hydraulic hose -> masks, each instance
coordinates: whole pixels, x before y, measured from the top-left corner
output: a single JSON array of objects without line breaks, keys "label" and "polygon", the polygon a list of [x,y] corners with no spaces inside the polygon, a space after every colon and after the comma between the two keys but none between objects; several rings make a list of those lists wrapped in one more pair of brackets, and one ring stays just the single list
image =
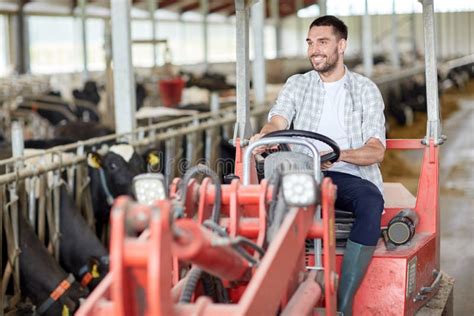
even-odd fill
[{"label": "hydraulic hose", "polygon": [[221,184],[219,179],[217,175],[213,170],[206,166],[201,164],[191,168],[187,171],[183,177],[180,187],[181,197],[180,195],[180,200],[183,207],[185,203],[187,192],[187,186],[189,182],[195,175],[200,174],[206,175],[210,177],[215,187],[215,199],[212,213],[211,218],[214,223],[218,223],[219,221],[221,209],[222,191]]},{"label": "hydraulic hose", "polygon": [[[213,230],[217,230],[221,211],[222,189],[220,181],[216,173],[208,167],[204,165],[197,165],[188,170],[183,177],[180,187],[180,200],[183,210],[187,194],[187,187],[190,180],[199,173],[210,177],[215,187],[215,200],[211,216],[211,220],[215,227]],[[187,280],[182,293],[178,302],[186,303],[190,302],[198,281],[202,278],[205,293],[215,298],[217,298],[213,284],[213,276],[208,275],[199,268],[193,267],[188,273]]]},{"label": "hydraulic hose", "polygon": [[192,267],[190,271],[187,274],[187,279],[183,290],[180,296],[179,301],[181,303],[187,303],[191,302],[192,296],[203,271],[200,269],[196,267]]}]

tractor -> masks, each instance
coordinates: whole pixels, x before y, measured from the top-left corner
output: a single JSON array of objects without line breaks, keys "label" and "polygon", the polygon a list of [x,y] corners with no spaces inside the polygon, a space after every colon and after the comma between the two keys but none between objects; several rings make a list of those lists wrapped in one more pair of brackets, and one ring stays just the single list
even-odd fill
[{"label": "tractor", "polygon": [[[228,184],[221,184],[218,176],[204,164],[193,167],[181,178],[176,178],[167,188],[160,174],[143,174],[134,179],[137,202],[122,196],[115,201],[111,214],[110,273],[81,306],[78,315],[337,315],[337,287],[344,250],[343,246],[353,220],[350,213],[335,209],[336,187],[329,178],[321,177],[320,161],[336,159],[339,152],[336,142],[314,132],[311,137],[332,147],[333,153],[321,156],[315,146],[301,137],[299,131],[283,131],[248,145],[248,105],[237,102],[235,178]],[[434,50],[433,1],[425,0],[423,4],[424,14],[428,111],[427,133],[424,139],[387,139],[387,150],[423,150],[423,158],[416,197],[400,183],[384,183],[385,208],[381,224],[383,232],[365,277],[355,296],[353,308],[354,315],[413,315],[435,295],[441,283],[440,258],[439,189],[438,177],[439,163],[439,147],[444,141],[440,126],[435,54]],[[258,146],[277,143],[305,146],[313,153],[313,170],[283,166],[269,179],[258,180],[252,150]],[[206,176],[200,184],[196,179],[197,174]]]}]

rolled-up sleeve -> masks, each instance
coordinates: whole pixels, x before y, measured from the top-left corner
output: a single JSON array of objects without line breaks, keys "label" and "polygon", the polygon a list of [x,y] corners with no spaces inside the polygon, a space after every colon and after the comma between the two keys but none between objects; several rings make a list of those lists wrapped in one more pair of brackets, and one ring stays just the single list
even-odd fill
[{"label": "rolled-up sleeve", "polygon": [[363,108],[363,120],[362,124],[363,142],[365,143],[371,138],[375,138],[380,140],[382,144],[386,147],[386,136],[385,125],[384,106],[384,102],[380,91],[373,81],[369,81],[369,83],[365,85],[364,90],[365,90],[362,94],[363,102],[362,100]]},{"label": "rolled-up sleeve", "polygon": [[296,101],[295,97],[297,88],[296,83],[296,76],[291,76],[287,81],[280,92],[275,103],[271,109],[268,115],[268,121],[270,121],[273,116],[277,115],[281,116],[286,119],[287,123],[287,129],[288,129],[294,117],[295,113],[295,109]]}]

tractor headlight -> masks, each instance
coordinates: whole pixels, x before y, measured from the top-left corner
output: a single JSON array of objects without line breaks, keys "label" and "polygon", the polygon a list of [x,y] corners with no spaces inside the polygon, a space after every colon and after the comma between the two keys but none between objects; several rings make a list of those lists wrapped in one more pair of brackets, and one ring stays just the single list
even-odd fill
[{"label": "tractor headlight", "polygon": [[147,173],[138,175],[133,178],[133,187],[136,198],[139,203],[150,205],[156,200],[161,200],[166,198],[167,196],[164,183],[164,175],[157,173]]},{"label": "tractor headlight", "polygon": [[291,173],[283,176],[282,181],[283,192],[283,196],[287,204],[291,206],[308,206],[316,203],[316,184],[314,179],[311,174],[303,173]]}]

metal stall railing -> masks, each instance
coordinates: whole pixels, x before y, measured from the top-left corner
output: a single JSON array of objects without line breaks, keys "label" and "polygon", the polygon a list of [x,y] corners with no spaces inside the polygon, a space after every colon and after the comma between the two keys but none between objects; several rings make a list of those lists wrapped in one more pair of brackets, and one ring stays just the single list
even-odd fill
[{"label": "metal stall railing", "polygon": [[[6,293],[7,287],[13,279],[14,296],[9,302],[16,302],[20,295],[19,280],[19,230],[18,217],[20,212],[30,221],[40,239],[44,242],[48,241],[48,250],[58,259],[60,239],[59,228],[59,189],[65,182],[74,193],[76,204],[90,226],[94,224],[89,187],[88,168],[86,162],[86,150],[101,147],[101,145],[131,138],[130,143],[137,149],[142,149],[148,146],[156,147],[160,143],[165,143],[166,167],[166,177],[168,184],[175,175],[184,173],[186,168],[198,162],[217,160],[217,149],[220,139],[218,129],[231,130],[236,119],[235,110],[227,109],[205,113],[136,129],[130,133],[115,134],[57,147],[17,158],[11,158],[0,161],[0,167],[5,168],[6,172],[0,176],[0,204],[2,208],[2,225],[6,238],[8,258],[6,267],[2,272],[2,298]],[[269,110],[263,107],[252,109],[251,116],[263,116]],[[186,156],[183,155],[186,147]],[[183,166],[182,161],[187,161]]]}]

